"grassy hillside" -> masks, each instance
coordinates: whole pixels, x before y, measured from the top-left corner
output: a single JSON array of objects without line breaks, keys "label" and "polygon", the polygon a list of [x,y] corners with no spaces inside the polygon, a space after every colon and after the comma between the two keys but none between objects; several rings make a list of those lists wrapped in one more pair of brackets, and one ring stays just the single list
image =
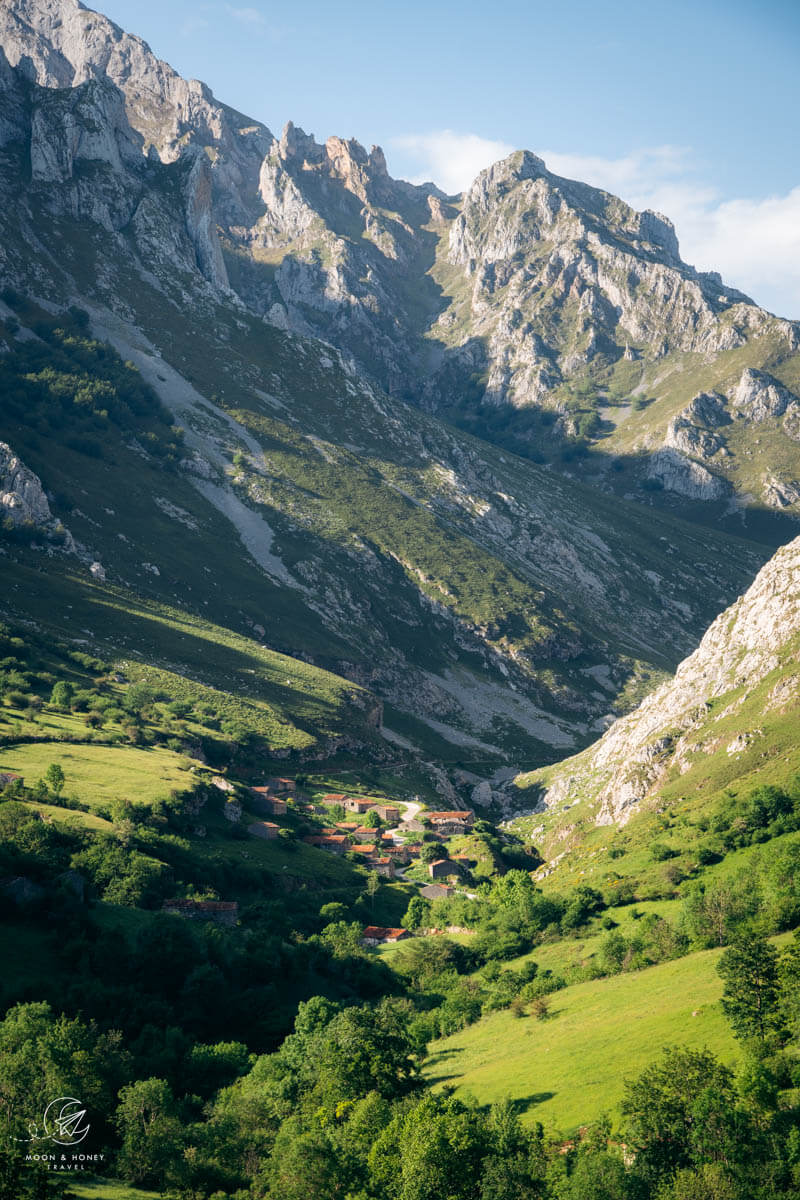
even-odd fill
[{"label": "grassy hillside", "polygon": [[616,1117],[625,1079],[635,1077],[665,1045],[678,1044],[709,1048],[730,1063],[737,1058],[737,1047],[719,1004],[723,984],[714,970],[720,951],[706,951],[634,973],[574,985],[554,994],[548,1019],[518,1018],[509,1010],[495,1013],[461,1032],[432,1044],[424,1070],[427,1079],[436,1087],[454,1086],[457,1095],[471,1095],[482,1105],[510,1098],[517,1103],[527,1122],[540,1121],[566,1134],[606,1113]]}]

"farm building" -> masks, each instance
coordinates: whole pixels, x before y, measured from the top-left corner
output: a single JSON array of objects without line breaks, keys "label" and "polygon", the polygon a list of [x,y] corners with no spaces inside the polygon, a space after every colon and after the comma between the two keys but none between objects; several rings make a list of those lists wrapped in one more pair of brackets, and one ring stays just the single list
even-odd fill
[{"label": "farm building", "polygon": [[349,811],[362,814],[377,806],[374,801],[361,797],[345,796],[342,802],[345,809]]},{"label": "farm building", "polygon": [[377,804],[373,805],[383,821],[395,825],[400,822],[401,813],[399,808],[394,805]]},{"label": "farm building", "polygon": [[337,854],[344,854],[350,847],[349,839],[343,834],[335,835],[315,835],[304,837],[303,842],[308,845]]},{"label": "farm building", "polygon": [[450,875],[457,873],[459,869],[458,865],[451,860],[446,858],[435,860],[428,865],[428,874],[431,879],[447,878]]},{"label": "farm building", "polygon": [[470,810],[451,810],[447,811],[428,812],[424,814],[434,831],[440,834],[455,834],[464,833],[471,828],[474,822],[474,812]]},{"label": "farm building", "polygon": [[296,784],[295,779],[279,777],[268,778],[266,785],[267,789],[280,795],[292,796],[296,795]]},{"label": "farm building", "polygon": [[162,911],[188,919],[213,921],[218,924],[235,925],[238,918],[238,903],[234,901],[197,901],[189,899],[170,899],[163,902]]},{"label": "farm building", "polygon": [[275,794],[267,786],[258,786],[250,789],[252,797],[252,806],[256,811],[273,815],[285,815],[287,811],[287,801]]},{"label": "farm building", "polygon": [[279,832],[279,826],[272,822],[257,820],[247,826],[247,831],[250,835],[269,840],[277,837]]},{"label": "farm building", "polygon": [[365,926],[362,935],[362,944],[366,946],[375,946],[381,944],[393,943],[410,938],[412,934],[405,928],[391,928],[372,926]]},{"label": "farm building", "polygon": [[433,883],[421,888],[419,893],[424,899],[433,900],[448,898],[454,895],[454,889],[448,886]]}]

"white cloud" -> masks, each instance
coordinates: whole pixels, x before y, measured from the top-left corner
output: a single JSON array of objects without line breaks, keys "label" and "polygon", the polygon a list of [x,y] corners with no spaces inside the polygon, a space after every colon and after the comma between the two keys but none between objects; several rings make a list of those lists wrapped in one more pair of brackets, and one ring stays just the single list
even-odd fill
[{"label": "white cloud", "polygon": [[[538,150],[551,172],[607,189],[638,209],[651,208],[668,216],[675,225],[684,259],[702,270],[717,270],[729,286],[738,288],[778,315],[800,319],[800,183],[788,193],[754,198],[725,197],[699,174],[690,150],[681,146],[664,145],[638,150],[616,158]],[[388,145],[402,172],[416,183],[432,180],[449,194],[465,190],[480,171],[516,149],[505,142],[449,129],[392,138]]]},{"label": "white cloud", "polygon": [[266,25],[266,17],[258,10],[251,7],[235,7],[228,4],[227,9],[230,14],[237,22],[250,27],[258,27]]},{"label": "white cloud", "polygon": [[184,20],[180,28],[181,36],[186,37],[194,35],[194,34],[205,30],[209,28],[211,23],[207,18],[200,16],[191,16]]},{"label": "white cloud", "polygon": [[398,157],[402,158],[402,170],[408,173],[413,183],[434,182],[449,195],[466,189],[481,170],[511,153],[516,148],[502,141],[487,139],[475,134],[465,134],[446,129],[422,134],[401,136],[389,139],[389,148],[399,152]]}]

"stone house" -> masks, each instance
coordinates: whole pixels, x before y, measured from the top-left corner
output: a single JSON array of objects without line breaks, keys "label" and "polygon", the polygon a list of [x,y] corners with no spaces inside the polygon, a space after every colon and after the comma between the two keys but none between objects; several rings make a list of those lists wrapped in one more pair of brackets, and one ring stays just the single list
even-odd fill
[{"label": "stone house", "polygon": [[197,901],[189,899],[170,899],[163,902],[162,911],[188,919],[213,921],[214,923],[231,926],[236,924],[238,917],[238,903],[229,901]]},{"label": "stone house", "polygon": [[428,864],[428,874],[431,879],[447,878],[449,876],[458,872],[458,867],[451,859],[438,859]]},{"label": "stone house", "polygon": [[272,822],[257,820],[247,826],[247,832],[252,836],[268,840],[277,838],[279,831],[279,826]]},{"label": "stone house", "polygon": [[296,783],[294,779],[282,777],[273,777],[266,780],[266,786],[268,790],[279,795],[296,796]]},{"label": "stone house", "polygon": [[359,825],[356,828],[355,833],[360,842],[378,842],[380,835],[380,831],[369,826]]},{"label": "stone house", "polygon": [[376,847],[370,843],[357,843],[350,846],[351,851],[357,854],[371,858],[376,856]]},{"label": "stone house", "polygon": [[350,847],[349,838],[343,835],[315,835],[307,836],[302,839],[304,843],[313,847],[333,853],[343,855]]},{"label": "stone house", "polygon": [[424,814],[434,832],[439,834],[452,835],[466,833],[474,823],[474,812],[470,810],[450,810],[446,811],[429,812]]},{"label": "stone house", "polygon": [[252,799],[252,806],[257,812],[275,815],[285,815],[287,811],[287,801],[275,794],[267,786],[259,786],[250,788]]},{"label": "stone house", "polygon": [[344,808],[349,811],[361,814],[368,812],[371,809],[377,807],[374,801],[361,797],[345,796],[341,802]]},{"label": "stone house", "polygon": [[389,824],[394,825],[398,824],[400,820],[401,814],[399,807],[388,804],[375,804],[375,808],[383,820]]},{"label": "stone house", "polygon": [[424,898],[430,900],[434,900],[452,897],[455,893],[453,888],[439,884],[433,883],[421,888],[419,894]]}]

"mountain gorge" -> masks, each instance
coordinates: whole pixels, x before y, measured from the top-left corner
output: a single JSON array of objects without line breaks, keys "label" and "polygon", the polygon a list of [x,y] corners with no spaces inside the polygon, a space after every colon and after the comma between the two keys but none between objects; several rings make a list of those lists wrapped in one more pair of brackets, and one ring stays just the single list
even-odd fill
[{"label": "mountain gorge", "polygon": [[[797,1200],[800,1160],[800,327],[682,260],[670,220],[554,172],[524,149],[483,170],[462,195],[392,178],[382,150],[334,135],[322,143],[290,122],[278,136],[158,59],[145,42],[74,0],[0,0],[0,954],[0,1200]],[[49,1158],[56,1123],[91,1119],[83,1144]]]},{"label": "mountain gorge", "polygon": [[[381,155],[332,139],[323,149],[290,127],[279,142],[155,59],[144,44],[69,0],[56,6],[18,2],[4,9],[2,91],[4,333],[8,368],[18,383],[30,382],[29,358],[39,369],[41,419],[31,427],[28,399],[5,409],[2,438],[53,498],[54,514],[103,574],[88,577],[92,589],[109,588],[181,609],[367,687],[386,703],[389,735],[428,754],[535,763],[586,741],[659,672],[673,666],[764,559],[764,549],[583,487],[579,481],[460,433],[379,387],[377,364],[318,324],[263,286],[261,251],[282,255],[278,276],[310,280],[291,246],[320,234],[333,255],[354,251],[354,215],[375,211],[394,240],[391,248],[375,222],[357,245],[380,255],[387,290],[402,259],[409,301],[428,294],[413,281],[420,250],[414,229],[456,217],[435,189],[391,182]],[[102,400],[82,406],[76,376],[104,342],[130,366],[168,421],[145,437],[109,422]],[[47,560],[47,573],[76,587],[68,556]],[[336,318],[350,332],[363,326],[357,297]],[[648,237],[666,239],[663,224],[642,217]],[[65,310],[77,303],[90,322],[77,328]],[[338,234],[321,225],[321,208],[337,213]],[[461,220],[461,249],[479,233]],[[318,279],[313,296],[328,297],[331,285]],[[386,217],[399,206],[409,220]],[[368,287],[363,308],[376,311]]]}]

